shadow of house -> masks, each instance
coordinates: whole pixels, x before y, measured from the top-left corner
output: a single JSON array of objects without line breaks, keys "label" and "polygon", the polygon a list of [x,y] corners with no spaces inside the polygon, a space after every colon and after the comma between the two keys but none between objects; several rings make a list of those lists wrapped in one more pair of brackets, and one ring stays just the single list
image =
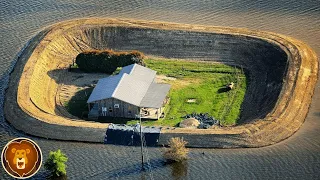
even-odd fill
[{"label": "shadow of house", "polygon": [[57,113],[63,113],[62,110],[63,112],[62,108],[64,108],[72,115],[77,117],[81,119],[87,119],[88,113],[87,103],[86,103],[88,98],[91,93],[93,89],[94,88],[86,88],[75,93],[69,101],[65,104],[64,103],[64,107],[59,107],[61,106],[56,107]]}]

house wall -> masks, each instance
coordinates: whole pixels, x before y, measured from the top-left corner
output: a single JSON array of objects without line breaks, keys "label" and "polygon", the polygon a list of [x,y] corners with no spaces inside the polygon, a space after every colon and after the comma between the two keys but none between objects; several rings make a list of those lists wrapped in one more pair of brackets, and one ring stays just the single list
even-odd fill
[{"label": "house wall", "polygon": [[[99,112],[100,116],[104,116],[102,114],[102,107],[106,107],[107,109],[106,116],[115,117],[136,118],[134,117],[136,116],[134,115],[139,114],[139,107],[133,105],[113,98],[108,98],[110,99],[106,99],[98,101],[99,108]],[[119,105],[119,108],[115,108],[116,103],[117,104]]]}]

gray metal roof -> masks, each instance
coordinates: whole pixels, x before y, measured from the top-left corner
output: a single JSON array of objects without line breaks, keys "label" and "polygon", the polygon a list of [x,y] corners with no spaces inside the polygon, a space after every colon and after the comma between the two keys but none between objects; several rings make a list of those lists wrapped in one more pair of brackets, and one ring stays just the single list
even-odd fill
[{"label": "gray metal roof", "polygon": [[118,86],[115,90],[113,95],[112,96],[112,97],[128,103],[132,104],[136,106],[139,106],[141,101],[145,95],[150,85],[148,82],[142,81],[131,76],[127,74],[123,74]]},{"label": "gray metal roof", "polygon": [[123,76],[112,76],[104,78],[99,80],[96,86],[93,90],[88,100],[87,99],[87,103],[90,103],[95,101],[104,99],[112,97],[113,92],[114,92],[117,87],[119,82],[122,77]]},{"label": "gray metal roof", "polygon": [[162,84],[152,83],[149,87],[148,91],[147,92],[142,100],[140,104],[140,107],[160,108],[162,105],[163,101],[165,98],[167,94],[170,89],[170,85],[168,84]]},{"label": "gray metal roof", "polygon": [[99,80],[96,86],[88,99],[87,103],[91,103],[100,100],[111,98],[115,98],[128,103],[141,107],[150,107],[157,108],[161,107],[164,99],[170,88],[170,85],[166,84],[157,84],[153,82],[157,71],[152,70],[136,64],[124,67],[118,75],[112,76],[105,78]]},{"label": "gray metal roof", "polygon": [[149,83],[153,82],[156,76],[156,71],[153,70],[137,64],[132,64],[127,66],[126,66],[122,68],[122,69],[119,73],[119,75],[124,74],[124,73],[129,74],[137,79],[148,82]]},{"label": "gray metal roof", "polygon": [[112,76],[105,78],[99,80],[96,86],[90,96],[87,102],[88,103],[92,103],[92,102],[104,99],[111,98],[115,98],[120,100],[134,105],[139,106],[141,101],[145,95],[150,85],[150,83],[137,79],[125,73],[120,75]]}]

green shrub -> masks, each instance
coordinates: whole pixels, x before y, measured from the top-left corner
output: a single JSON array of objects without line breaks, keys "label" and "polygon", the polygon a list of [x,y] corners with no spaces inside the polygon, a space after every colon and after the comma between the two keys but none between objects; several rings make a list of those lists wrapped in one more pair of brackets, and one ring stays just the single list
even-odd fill
[{"label": "green shrub", "polygon": [[140,65],[145,66],[145,63],[143,62],[144,54],[138,51],[126,52],[115,52],[111,50],[106,50],[100,51],[96,50],[92,50],[90,51],[86,51],[79,54],[76,58],[76,63],[80,69],[86,72],[99,72],[111,74],[119,67],[123,67],[132,64],[136,63]]},{"label": "green shrub", "polygon": [[50,172],[53,177],[57,177],[66,175],[66,167],[65,163],[66,163],[68,159],[65,154],[60,151],[60,149],[56,150],[58,151],[50,151],[49,157],[46,161],[44,165],[45,169],[46,169]]},{"label": "green shrub", "polygon": [[182,139],[184,138],[174,137],[176,138],[171,138],[169,141],[169,148],[164,153],[164,158],[169,162],[180,162],[187,159],[188,151],[188,149],[184,146],[188,143]]}]

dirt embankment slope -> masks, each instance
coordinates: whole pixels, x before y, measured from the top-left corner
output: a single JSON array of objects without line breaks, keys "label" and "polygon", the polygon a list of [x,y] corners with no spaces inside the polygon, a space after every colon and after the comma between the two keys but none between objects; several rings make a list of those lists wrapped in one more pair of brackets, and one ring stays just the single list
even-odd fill
[{"label": "dirt embankment slope", "polygon": [[268,32],[252,31],[245,29],[228,28],[130,20],[108,19],[80,19],[56,24],[38,34],[24,51],[11,75],[9,87],[6,95],[5,110],[7,120],[18,129],[37,136],[56,139],[97,142],[102,142],[107,125],[99,123],[88,122],[63,117],[55,103],[59,83],[65,72],[65,68],[70,64],[79,52],[90,49],[102,49],[109,48],[117,50],[138,50],[147,54],[172,58],[215,61],[240,66],[248,70],[250,81],[242,108],[240,124],[234,127],[205,130],[172,129],[162,130],[159,143],[165,143],[167,139],[173,136],[182,136],[189,142],[189,146],[202,147],[257,147],[273,144],[289,137],[301,126],[308,111],[317,77],[318,62],[315,53],[303,42],[281,35]]}]

